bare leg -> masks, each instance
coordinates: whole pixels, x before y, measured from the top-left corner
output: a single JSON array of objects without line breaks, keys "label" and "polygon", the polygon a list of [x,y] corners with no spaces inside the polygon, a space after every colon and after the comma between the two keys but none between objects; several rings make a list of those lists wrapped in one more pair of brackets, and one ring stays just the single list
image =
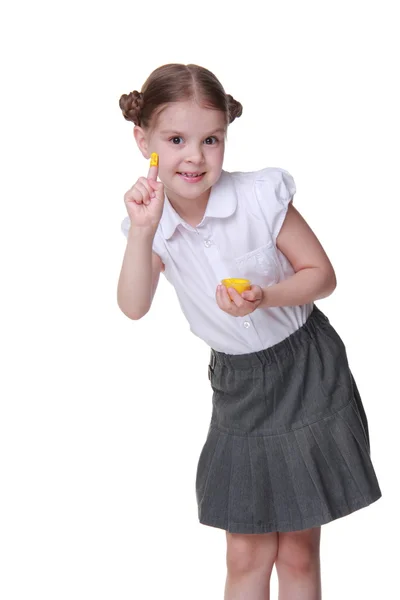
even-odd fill
[{"label": "bare leg", "polygon": [[256,534],[233,534],[226,531],[227,541],[227,578],[226,582],[224,600],[269,600],[270,596],[269,590],[271,573],[277,555],[278,533]]},{"label": "bare leg", "polygon": [[276,561],[276,566],[279,583],[279,600],[321,600],[321,589],[320,558],[319,554],[321,527],[311,529],[278,534],[278,553]]}]

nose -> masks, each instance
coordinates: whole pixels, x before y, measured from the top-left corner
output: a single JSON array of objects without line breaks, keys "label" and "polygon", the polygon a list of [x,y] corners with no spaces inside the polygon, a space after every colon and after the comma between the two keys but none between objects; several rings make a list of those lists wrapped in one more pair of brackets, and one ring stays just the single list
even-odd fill
[{"label": "nose", "polygon": [[193,145],[188,148],[188,151],[186,157],[186,162],[191,163],[198,164],[202,164],[204,161],[203,146],[201,145]]}]

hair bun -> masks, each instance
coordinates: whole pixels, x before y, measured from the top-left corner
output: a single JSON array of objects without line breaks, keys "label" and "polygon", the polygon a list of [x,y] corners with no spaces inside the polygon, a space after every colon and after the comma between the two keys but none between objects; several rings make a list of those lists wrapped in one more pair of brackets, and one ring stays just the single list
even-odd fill
[{"label": "hair bun", "polygon": [[141,111],[143,107],[143,94],[135,90],[127,94],[123,94],[119,101],[119,105],[122,111],[123,116],[126,120],[131,121],[136,125],[140,125],[140,117]]},{"label": "hair bun", "polygon": [[236,101],[230,94],[227,94],[228,105],[229,117],[229,123],[231,123],[237,118],[241,116],[243,109],[243,108],[240,102]]}]

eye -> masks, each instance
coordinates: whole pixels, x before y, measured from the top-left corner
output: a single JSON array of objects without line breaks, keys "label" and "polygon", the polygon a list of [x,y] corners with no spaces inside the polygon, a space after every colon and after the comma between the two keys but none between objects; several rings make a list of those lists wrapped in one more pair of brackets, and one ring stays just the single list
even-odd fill
[{"label": "eye", "polygon": [[[206,137],[205,143],[208,145],[213,145],[218,142],[218,140],[215,136],[211,136],[207,138]],[[212,141],[213,140],[215,141]]]},{"label": "eye", "polygon": [[179,136],[174,136],[176,137],[170,138],[169,142],[170,141],[175,145],[179,145],[179,140],[183,140],[183,138]]}]

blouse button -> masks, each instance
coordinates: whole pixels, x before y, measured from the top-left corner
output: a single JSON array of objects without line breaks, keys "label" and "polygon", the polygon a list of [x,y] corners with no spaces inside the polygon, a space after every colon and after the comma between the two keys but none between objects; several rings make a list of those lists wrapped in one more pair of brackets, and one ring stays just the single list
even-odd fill
[{"label": "blouse button", "polygon": [[245,328],[249,328],[250,326],[251,325],[249,321],[245,321],[243,324]]},{"label": "blouse button", "polygon": [[205,247],[209,248],[211,245],[213,243],[209,240],[205,240],[204,243]]}]

